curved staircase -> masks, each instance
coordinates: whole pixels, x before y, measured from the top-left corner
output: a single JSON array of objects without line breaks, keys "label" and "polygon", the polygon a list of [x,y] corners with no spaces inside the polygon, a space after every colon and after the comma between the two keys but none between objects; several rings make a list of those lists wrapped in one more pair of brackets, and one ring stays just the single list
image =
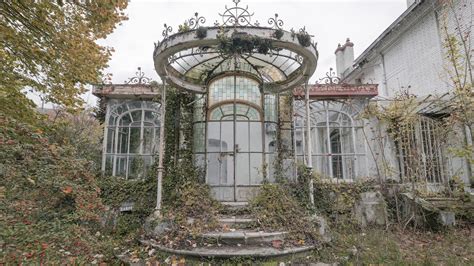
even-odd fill
[{"label": "curved staircase", "polygon": [[[183,256],[206,257],[213,258],[247,257],[260,258],[282,256],[311,250],[317,247],[317,245],[291,245],[286,243],[286,237],[289,232],[279,231],[272,231],[270,232],[258,230],[255,221],[250,215],[246,204],[240,203],[224,203],[225,208],[221,212],[219,218],[220,230],[202,233],[200,237],[204,245],[197,246],[189,249],[173,249],[166,247],[151,239],[142,241],[143,244],[148,245],[154,248],[165,252]],[[327,228],[322,228],[322,233],[325,234]],[[323,236],[323,242],[329,238]]]}]

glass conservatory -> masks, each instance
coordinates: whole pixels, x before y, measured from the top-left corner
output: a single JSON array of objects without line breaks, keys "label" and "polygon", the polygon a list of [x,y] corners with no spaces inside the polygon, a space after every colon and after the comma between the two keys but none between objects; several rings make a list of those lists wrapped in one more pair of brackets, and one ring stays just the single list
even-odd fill
[{"label": "glass conservatory", "polygon": [[[156,45],[154,55],[155,68],[163,81],[174,87],[195,93],[193,130],[195,164],[205,170],[205,178],[216,198],[222,201],[246,201],[256,193],[256,189],[264,180],[275,181],[275,161],[286,144],[286,149],[291,149],[291,99],[292,89],[305,83],[315,70],[318,56],[316,48],[309,35],[303,27],[298,33],[282,30],[283,22],[277,16],[268,20],[269,26],[265,27],[256,22],[252,22],[252,14],[245,8],[239,6],[239,1],[234,1],[235,6],[226,9],[221,15],[222,23],[216,22],[214,26],[204,27],[205,19],[197,14],[186,25],[186,30],[170,35],[172,29],[166,25],[163,33],[164,39]],[[289,134],[281,134],[282,126],[286,123]]]},{"label": "glass conservatory", "polygon": [[212,26],[205,26],[206,19],[197,13],[174,33],[171,27],[165,24],[162,40],[155,44],[153,56],[155,68],[164,84],[151,86],[139,68],[136,77],[123,84],[110,84],[95,88],[94,94],[106,100],[106,112],[102,169],[106,174],[130,179],[146,177],[152,165],[157,161],[158,177],[158,192],[157,209],[160,209],[161,185],[163,174],[163,155],[165,144],[164,119],[166,115],[166,89],[172,87],[192,95],[192,151],[195,165],[202,170],[215,198],[224,202],[245,202],[254,196],[262,182],[275,182],[282,179],[294,179],[297,175],[297,164],[303,163],[310,169],[314,168],[324,176],[338,180],[351,179],[366,175],[367,163],[365,141],[358,141],[363,138],[361,121],[355,118],[361,103],[340,101],[335,97],[328,99],[319,97],[318,90],[325,95],[332,89],[345,91],[350,87],[338,88],[330,77],[329,87],[319,84],[309,86],[308,81],[316,69],[318,58],[316,45],[304,27],[297,31],[282,29],[283,22],[277,14],[268,20],[268,27],[252,21],[252,14],[236,0],[220,14],[221,22],[216,21]]}]

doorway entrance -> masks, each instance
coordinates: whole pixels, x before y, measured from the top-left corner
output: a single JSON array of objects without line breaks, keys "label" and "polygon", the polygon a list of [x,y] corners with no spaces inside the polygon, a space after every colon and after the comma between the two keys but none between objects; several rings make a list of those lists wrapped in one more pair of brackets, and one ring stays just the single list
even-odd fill
[{"label": "doorway entrance", "polygon": [[[210,92],[217,91],[215,95],[210,93],[209,97],[218,96],[218,99],[209,99],[211,105],[209,109],[207,127],[207,160],[206,179],[215,198],[220,201],[230,201],[245,202],[254,196],[258,187],[263,180],[263,142],[262,127],[263,123],[262,112],[260,105],[260,93],[258,89],[258,83],[245,77],[225,77],[223,82],[211,85]],[[223,92],[230,90],[228,94]]]}]

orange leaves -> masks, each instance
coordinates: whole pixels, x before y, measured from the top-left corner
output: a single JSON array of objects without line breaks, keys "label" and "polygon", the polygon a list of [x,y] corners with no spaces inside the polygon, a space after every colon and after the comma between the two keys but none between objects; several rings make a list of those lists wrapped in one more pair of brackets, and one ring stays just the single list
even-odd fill
[{"label": "orange leaves", "polygon": [[63,188],[62,191],[63,193],[67,195],[72,193],[73,192],[73,188],[71,186],[67,186]]}]

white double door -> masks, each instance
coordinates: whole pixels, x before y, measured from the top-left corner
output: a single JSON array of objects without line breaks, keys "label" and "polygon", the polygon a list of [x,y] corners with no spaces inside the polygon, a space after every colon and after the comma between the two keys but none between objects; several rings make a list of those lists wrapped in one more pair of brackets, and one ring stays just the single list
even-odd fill
[{"label": "white double door", "polygon": [[247,201],[255,195],[256,190],[263,180],[263,173],[264,169],[263,164],[262,122],[256,121],[250,121],[244,116],[232,116],[223,117],[221,121],[210,121],[207,125],[207,182],[211,187],[212,192],[215,198],[220,201]]}]

